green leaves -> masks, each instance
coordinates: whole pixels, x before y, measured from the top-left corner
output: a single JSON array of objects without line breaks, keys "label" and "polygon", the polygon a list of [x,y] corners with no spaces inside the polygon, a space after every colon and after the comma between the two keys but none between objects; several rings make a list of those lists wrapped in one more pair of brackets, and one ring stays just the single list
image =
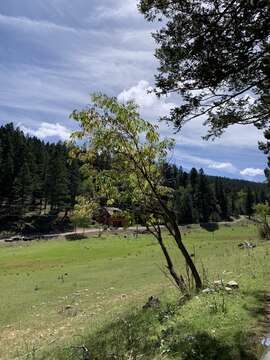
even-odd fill
[{"label": "green leaves", "polygon": [[[174,142],[170,139],[159,140],[158,127],[140,118],[137,105],[133,102],[122,104],[118,102],[116,98],[94,93],[92,97],[92,107],[73,112],[71,116],[80,123],[81,130],[73,133],[74,141],[78,140],[84,144],[70,155],[78,157],[83,162],[82,171],[88,179],[88,184],[91,189],[91,196],[98,202],[101,198],[107,205],[124,204],[132,209],[139,204],[144,207],[147,213],[151,207],[157,208],[156,204],[164,195],[166,189],[162,186],[163,178],[160,168]],[[97,166],[97,160],[105,154],[110,158],[110,164],[105,168]]]},{"label": "green leaves", "polygon": [[[182,243],[181,236],[172,207],[170,191],[163,185],[164,181],[161,169],[161,165],[166,157],[168,152],[172,145],[172,141],[168,140],[160,141],[157,129],[150,123],[140,118],[136,104],[130,102],[125,105],[117,102],[116,98],[110,98],[105,95],[96,94],[92,97],[93,103],[92,109],[86,109],[72,115],[79,120],[82,130],[77,139],[85,141],[82,151],[81,159],[87,159],[89,167],[88,175],[91,180],[92,190],[91,197],[104,205],[120,204],[126,210],[126,214],[135,214],[147,225],[154,227],[152,231],[159,243],[166,259],[168,268],[177,286],[184,290],[183,281],[174,270],[172,261],[162,239],[160,224],[171,224],[171,229],[178,247],[186,259],[196,280],[196,287],[201,288],[201,281],[196,269],[187,251]],[[98,166],[94,163],[94,159],[98,159],[104,152],[111,158],[109,167]],[[87,175],[87,166],[84,166],[84,171]]]},{"label": "green leaves", "polygon": [[[259,127],[265,127],[269,125],[270,114],[269,103],[269,85],[270,9],[269,1],[215,0],[184,0],[180,1],[160,0],[140,0],[138,7],[148,21],[162,21],[162,26],[158,25],[158,29],[153,35],[157,47],[155,55],[159,62],[155,93],[160,96],[175,93],[179,98],[179,106],[171,110],[170,115],[164,118],[178,130],[188,121],[203,115],[207,119],[206,123],[210,128],[208,137],[221,135],[224,130],[230,125],[238,123],[243,124],[253,124]],[[251,94],[256,103],[245,101]]]},{"label": "green leaves", "polygon": [[71,222],[77,227],[77,226],[86,227],[90,224],[94,213],[97,208],[98,204],[94,201],[86,198],[82,196],[78,196],[76,199],[76,204],[72,213],[70,217]]}]

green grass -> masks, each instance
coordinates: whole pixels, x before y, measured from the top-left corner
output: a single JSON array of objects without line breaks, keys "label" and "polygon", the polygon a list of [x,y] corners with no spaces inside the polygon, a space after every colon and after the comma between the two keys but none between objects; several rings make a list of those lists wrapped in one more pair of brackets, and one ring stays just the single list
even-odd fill
[{"label": "green grass", "polygon": [[[164,266],[162,255],[158,246],[151,236],[141,236],[137,239],[132,236],[111,235],[100,239],[94,238],[76,241],[61,240],[26,244],[18,246],[0,246],[0,359],[82,359],[82,350],[70,347],[86,343],[95,359],[186,359],[205,344],[215,349],[222,349],[229,357],[223,359],[248,359],[247,354],[241,355],[243,344],[249,340],[249,334],[258,334],[264,291],[270,288],[270,272],[268,263],[270,247],[270,243],[258,241],[255,226],[246,224],[232,227],[223,226],[213,234],[201,229],[185,230],[184,240],[191,252],[195,252],[195,260],[206,281],[221,279],[228,280],[237,280],[241,289],[233,294],[217,293],[209,295],[200,294],[182,306],[175,305],[179,295],[160,269]],[[162,301],[161,308],[142,312],[141,307],[150,295],[158,295]],[[177,263],[179,271],[186,273],[182,259],[168,236],[167,241]],[[253,251],[238,249],[237,244],[244,240],[250,240],[259,244]]]}]

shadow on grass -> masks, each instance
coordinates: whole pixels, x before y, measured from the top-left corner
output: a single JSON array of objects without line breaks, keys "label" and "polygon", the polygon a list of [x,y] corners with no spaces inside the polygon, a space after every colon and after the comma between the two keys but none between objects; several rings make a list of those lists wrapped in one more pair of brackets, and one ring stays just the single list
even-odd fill
[{"label": "shadow on grass", "polygon": [[86,239],[88,237],[84,234],[69,234],[71,235],[67,235],[66,234],[65,239],[69,241],[74,241]]},{"label": "shadow on grass", "polygon": [[219,224],[214,222],[210,223],[200,223],[200,227],[209,232],[214,232],[218,230],[219,230]]},{"label": "shadow on grass", "polygon": [[250,290],[246,291],[242,291],[243,295],[247,297],[251,297],[256,300],[256,304],[258,305],[248,306],[246,304],[245,308],[246,310],[250,312],[250,313],[253,317],[257,318],[258,322],[265,314],[265,308],[264,310],[266,300],[265,296],[265,292],[262,290]]},{"label": "shadow on grass", "polygon": [[174,344],[171,348],[174,352],[177,358],[177,354],[181,354],[180,360],[250,360],[257,360],[257,357],[253,354],[251,350],[250,337],[245,334],[236,334],[233,344],[228,344],[212,336],[205,332],[199,332],[180,340]]},{"label": "shadow on grass", "polygon": [[177,313],[180,305],[170,304],[152,309],[136,311],[107,325],[96,332],[84,337],[79,344],[58,350],[49,354],[45,354],[41,359],[46,360],[50,359],[59,360],[69,359],[74,360],[113,360],[142,359],[146,360],[161,359],[166,355],[166,359],[191,360],[257,360],[255,355],[249,350],[252,348],[251,335],[243,332],[236,335],[229,343],[227,339],[220,339],[213,336],[206,332],[197,332],[190,328],[189,324],[181,322],[177,318]]}]

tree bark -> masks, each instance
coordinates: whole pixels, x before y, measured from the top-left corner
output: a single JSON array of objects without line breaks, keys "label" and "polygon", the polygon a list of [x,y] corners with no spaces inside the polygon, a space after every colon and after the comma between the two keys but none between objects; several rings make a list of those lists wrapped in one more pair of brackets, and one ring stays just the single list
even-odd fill
[{"label": "tree bark", "polygon": [[185,291],[186,289],[183,279],[177,274],[174,268],[173,263],[166,247],[163,241],[161,234],[157,234],[156,237],[158,241],[164,255],[166,259],[167,265],[167,269],[168,269],[178,288],[180,288],[181,291]]},{"label": "tree bark", "polygon": [[202,282],[200,276],[194,263],[185,246],[182,241],[182,237],[178,226],[176,222],[175,221],[171,221],[173,222],[174,238],[178,247],[180,250],[186,261],[186,262],[190,269],[194,278],[197,291],[202,289]]},{"label": "tree bark", "polygon": [[157,239],[163,253],[165,257],[167,264],[167,266],[166,266],[170,273],[178,289],[179,288],[182,292],[186,292],[186,288],[185,283],[183,277],[178,275],[174,268],[173,263],[173,262],[167,249],[163,241],[161,230],[159,225],[156,225],[152,224],[154,230],[151,230],[149,226],[146,223],[146,226],[149,232]]}]

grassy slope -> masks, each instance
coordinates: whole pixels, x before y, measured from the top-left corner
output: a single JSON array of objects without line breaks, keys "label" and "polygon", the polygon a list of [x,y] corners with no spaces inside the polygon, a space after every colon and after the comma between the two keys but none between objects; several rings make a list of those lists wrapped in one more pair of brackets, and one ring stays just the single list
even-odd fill
[{"label": "grassy slope", "polygon": [[[226,280],[234,279],[240,283],[240,291],[233,295],[200,295],[182,307],[171,309],[172,305],[166,305],[166,301],[173,302],[177,295],[159,268],[163,260],[156,242],[149,236],[142,236],[138,238],[118,236],[69,242],[65,241],[52,241],[14,247],[0,246],[0,292],[1,296],[0,311],[0,359],[24,358],[35,359],[34,352],[63,344],[88,342],[90,348],[97,351],[96,359],[111,359],[112,345],[117,359],[125,359],[125,354],[134,352],[133,348],[144,354],[142,358],[151,359],[158,356],[164,350],[163,358],[173,358],[173,354],[185,346],[181,343],[186,335],[206,330],[211,337],[228,345],[234,344],[244,330],[256,331],[263,291],[270,285],[268,263],[270,244],[262,243],[253,251],[238,250],[237,243],[243,240],[256,240],[256,229],[252,226],[239,226],[231,227],[223,227],[214,234],[201,230],[186,232],[185,240],[191,252],[195,249],[197,265],[206,273],[207,280],[222,278]],[[160,294],[164,304],[160,311],[145,313],[140,311],[141,306],[148,296],[153,294]],[[44,359],[66,359],[70,354],[51,353],[45,355]],[[131,329],[136,339],[126,343],[127,326]],[[128,308],[130,318],[127,322],[121,320]],[[177,250],[171,245],[169,246],[178,260]],[[120,346],[116,346],[115,336],[122,340]],[[177,265],[184,271],[182,258]],[[100,339],[109,339],[105,346]],[[83,335],[85,339],[78,338],[71,335]],[[73,359],[79,359],[77,352]],[[172,331],[171,336],[165,336]]]}]

